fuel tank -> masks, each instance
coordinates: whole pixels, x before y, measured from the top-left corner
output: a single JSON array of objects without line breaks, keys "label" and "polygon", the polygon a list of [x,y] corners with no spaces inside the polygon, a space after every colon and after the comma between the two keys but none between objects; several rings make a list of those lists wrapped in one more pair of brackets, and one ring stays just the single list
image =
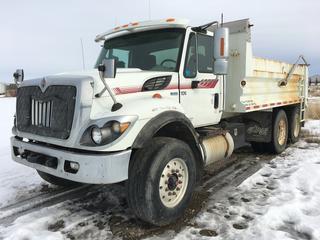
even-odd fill
[{"label": "fuel tank", "polygon": [[229,132],[225,132],[225,133],[214,136],[208,136],[202,139],[201,145],[205,156],[205,165],[208,165],[217,161],[230,157],[234,149],[234,142],[232,137],[230,133]]}]

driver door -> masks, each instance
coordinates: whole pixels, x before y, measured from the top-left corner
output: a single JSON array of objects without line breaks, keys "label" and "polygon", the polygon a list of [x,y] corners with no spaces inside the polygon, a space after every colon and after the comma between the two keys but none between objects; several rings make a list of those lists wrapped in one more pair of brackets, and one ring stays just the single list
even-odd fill
[{"label": "driver door", "polygon": [[213,74],[213,37],[208,35],[197,33],[190,31],[186,41],[187,41],[187,46],[182,56],[182,60],[184,63],[179,72],[180,76],[180,102],[184,109],[188,117],[192,122],[195,127],[199,127],[218,123],[220,120],[222,112],[222,95],[221,97],[222,81],[218,77]]}]

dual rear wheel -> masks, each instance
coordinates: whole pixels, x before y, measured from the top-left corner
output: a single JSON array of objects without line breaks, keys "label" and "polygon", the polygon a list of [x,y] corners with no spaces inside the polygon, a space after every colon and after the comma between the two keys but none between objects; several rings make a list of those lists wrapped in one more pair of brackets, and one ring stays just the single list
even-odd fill
[{"label": "dual rear wheel", "polygon": [[267,143],[261,142],[251,142],[252,148],[257,152],[266,152],[279,153],[283,152],[286,148],[288,142],[294,143],[298,141],[300,133],[301,128],[299,108],[296,107],[286,112],[282,109],[276,110],[273,114],[272,129],[272,133],[271,142]]}]

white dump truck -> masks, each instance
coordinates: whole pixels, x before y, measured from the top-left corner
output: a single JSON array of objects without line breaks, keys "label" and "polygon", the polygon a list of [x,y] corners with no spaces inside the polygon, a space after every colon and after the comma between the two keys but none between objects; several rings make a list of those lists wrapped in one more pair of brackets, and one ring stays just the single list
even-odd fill
[{"label": "white dump truck", "polygon": [[308,72],[307,64],[301,55],[295,64],[253,57],[250,33],[252,26],[247,19],[226,23],[213,22],[200,26],[192,27],[184,20],[170,18],[157,21],[136,22],[117,27],[99,35],[95,39],[102,47],[94,69],[89,71],[59,74],[23,81],[23,70],[17,70],[14,75],[18,87],[16,113],[11,141],[12,147],[12,158],[17,162],[36,169],[41,177],[52,184],[70,186],[82,183],[95,184],[108,184],[126,181],[128,204],[140,219],[155,225],[170,224],[182,215],[190,200],[197,181],[201,178],[201,170],[206,166],[229,157],[235,149],[250,142],[254,150],[278,153],[284,151],[288,143],[296,143],[303,122],[307,96]]}]

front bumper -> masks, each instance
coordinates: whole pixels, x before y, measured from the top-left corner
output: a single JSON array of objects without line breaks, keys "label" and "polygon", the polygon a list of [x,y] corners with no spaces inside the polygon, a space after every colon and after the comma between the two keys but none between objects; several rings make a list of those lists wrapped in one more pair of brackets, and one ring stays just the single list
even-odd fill
[{"label": "front bumper", "polygon": [[[131,154],[131,150],[127,150],[114,153],[94,153],[88,151],[84,153],[74,152],[60,149],[49,146],[40,145],[35,143],[25,142],[14,137],[11,137],[11,152],[13,160],[24,165],[55,176],[73,181],[92,184],[106,184],[120,182],[128,178],[128,172],[129,162]],[[44,164],[36,163],[31,161],[25,157],[25,152],[30,152],[56,160],[56,165],[53,167],[49,167]],[[74,162],[79,164],[79,170],[75,173],[68,172],[65,165],[69,162]]]}]

